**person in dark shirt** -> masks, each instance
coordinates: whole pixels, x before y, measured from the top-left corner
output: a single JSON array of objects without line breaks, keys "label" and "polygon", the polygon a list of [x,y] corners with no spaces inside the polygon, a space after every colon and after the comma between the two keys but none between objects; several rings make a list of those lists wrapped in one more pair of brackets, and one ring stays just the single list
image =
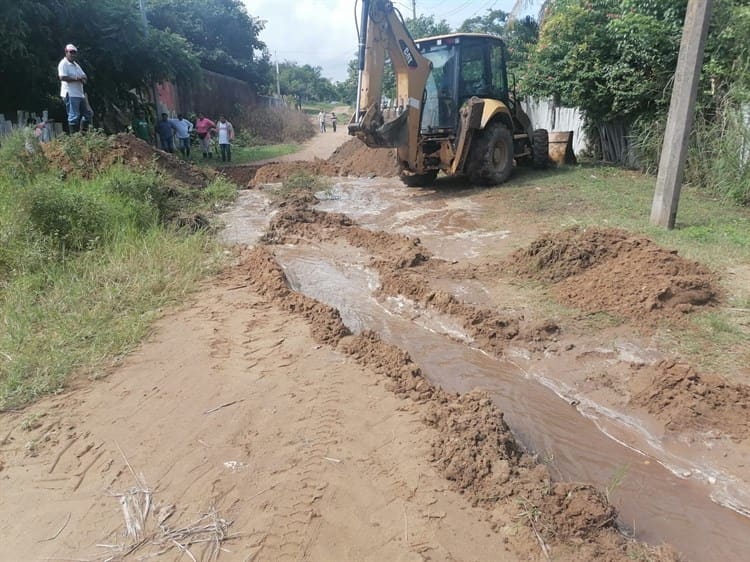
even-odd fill
[{"label": "person in dark shirt", "polygon": [[174,135],[176,128],[174,124],[168,118],[168,113],[162,113],[160,121],[157,122],[156,131],[159,137],[162,149],[167,152],[172,153],[174,152]]}]

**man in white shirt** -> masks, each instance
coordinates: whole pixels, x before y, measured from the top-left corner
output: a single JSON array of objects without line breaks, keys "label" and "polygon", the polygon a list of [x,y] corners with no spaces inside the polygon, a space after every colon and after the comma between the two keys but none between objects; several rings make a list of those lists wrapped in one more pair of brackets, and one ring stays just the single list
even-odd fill
[{"label": "man in white shirt", "polygon": [[76,61],[77,49],[72,43],[65,46],[65,55],[58,65],[58,75],[61,82],[60,95],[66,106],[69,133],[72,134],[87,127],[91,123],[92,112],[85,97],[84,86],[88,77]]},{"label": "man in white shirt", "polygon": [[182,153],[183,157],[188,158],[190,157],[190,134],[194,127],[193,126],[192,122],[184,118],[183,114],[178,114],[176,119],[170,119],[174,126],[180,152]]},{"label": "man in white shirt", "polygon": [[218,141],[220,149],[222,161],[231,162],[231,142],[234,138],[234,132],[232,124],[226,120],[225,115],[220,115],[219,120],[216,124],[216,129],[218,132]]}]

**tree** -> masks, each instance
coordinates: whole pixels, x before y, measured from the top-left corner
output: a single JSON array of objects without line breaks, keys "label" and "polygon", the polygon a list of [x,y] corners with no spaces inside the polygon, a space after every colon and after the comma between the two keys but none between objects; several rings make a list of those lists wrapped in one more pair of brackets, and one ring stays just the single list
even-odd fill
[{"label": "tree", "polygon": [[336,91],[332,83],[326,78],[322,76],[322,68],[305,65],[301,66],[294,62],[286,61],[279,65],[279,79],[282,95],[292,95],[302,100],[311,100],[320,101],[330,99],[336,96]]},{"label": "tree", "polygon": [[496,9],[488,9],[484,16],[475,16],[464,21],[458,29],[459,32],[482,33],[487,33],[502,36],[504,35],[510,14],[502,10]]},{"label": "tree", "polygon": [[519,20],[511,17],[511,14],[499,9],[495,10],[489,9],[484,16],[475,16],[464,21],[457,31],[472,33],[487,33],[502,37],[505,41],[509,57],[507,63],[508,69],[522,77],[525,73],[525,69],[529,55],[537,41],[539,28],[536,20],[528,16]]},{"label": "tree", "polygon": [[23,108],[48,108],[60,117],[64,111],[59,100],[59,84],[56,73],[57,64],[62,57],[64,44],[73,42],[80,48],[80,61],[90,78],[86,88],[96,112],[101,115],[118,107],[125,108],[132,97],[131,90],[142,88],[160,80],[171,79],[189,80],[198,70],[197,60],[185,40],[171,33],[152,29],[146,34],[139,14],[130,0],[76,0],[40,2],[33,0],[2,0],[3,13],[11,15],[0,22],[0,47],[15,54],[0,58],[0,70],[5,84],[0,93],[0,108],[5,111]]},{"label": "tree", "polygon": [[406,19],[404,23],[412,38],[417,39],[451,33],[450,25],[444,19],[437,22],[433,16],[418,15],[416,19]]},{"label": "tree", "polygon": [[524,90],[533,94],[553,96],[563,104],[581,108],[595,122],[631,120],[641,113],[662,111],[668,102],[665,90],[675,66],[685,5],[683,0],[559,0],[550,3],[523,85]]},{"label": "tree", "polygon": [[259,90],[270,81],[269,55],[265,44],[258,37],[263,28],[262,21],[249,15],[240,0],[149,0],[148,23],[159,30],[170,31],[183,37],[190,45],[192,50],[197,56],[203,68],[234,77],[247,82]]}]

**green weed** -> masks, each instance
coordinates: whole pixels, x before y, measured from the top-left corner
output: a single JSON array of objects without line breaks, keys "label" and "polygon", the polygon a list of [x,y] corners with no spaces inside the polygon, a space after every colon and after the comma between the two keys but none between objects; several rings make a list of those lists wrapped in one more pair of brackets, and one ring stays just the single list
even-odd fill
[{"label": "green weed", "polygon": [[612,497],[615,492],[625,480],[629,467],[623,464],[624,465],[618,465],[604,490],[605,496],[608,503],[612,504]]}]

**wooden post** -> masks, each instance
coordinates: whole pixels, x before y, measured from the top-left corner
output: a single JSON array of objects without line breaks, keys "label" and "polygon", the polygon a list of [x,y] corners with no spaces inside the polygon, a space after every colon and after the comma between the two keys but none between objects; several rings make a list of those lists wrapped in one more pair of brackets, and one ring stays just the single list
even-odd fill
[{"label": "wooden post", "polygon": [[661,156],[650,218],[652,224],[663,226],[669,229],[674,228],[684,170],[689,134],[691,130],[694,116],[694,106],[698,88],[707,32],[709,25],[712,0],[689,0],[684,25]]}]

